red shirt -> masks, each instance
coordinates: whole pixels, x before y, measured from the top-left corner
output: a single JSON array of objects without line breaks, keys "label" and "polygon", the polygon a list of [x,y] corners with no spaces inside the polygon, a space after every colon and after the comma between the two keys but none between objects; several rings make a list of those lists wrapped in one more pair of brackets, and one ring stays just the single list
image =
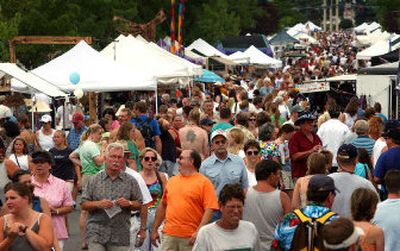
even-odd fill
[{"label": "red shirt", "polygon": [[[313,141],[311,142],[305,135],[302,131],[297,131],[292,137],[289,142],[289,151],[291,156],[299,152],[302,152],[310,150],[315,146],[318,145],[322,145],[322,143],[319,137],[314,133],[312,133],[313,137]],[[307,157],[294,161],[292,158],[291,163],[292,173],[292,177],[302,177],[306,175],[307,167]]]}]

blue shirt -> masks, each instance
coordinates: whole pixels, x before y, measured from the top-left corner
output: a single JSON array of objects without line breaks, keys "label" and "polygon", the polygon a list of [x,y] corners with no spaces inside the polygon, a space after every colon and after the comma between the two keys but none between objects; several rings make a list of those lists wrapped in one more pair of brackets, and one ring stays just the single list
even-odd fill
[{"label": "blue shirt", "polygon": [[[161,133],[158,122],[154,119],[152,119],[150,123],[151,131],[152,135],[151,135],[152,137],[156,136],[160,136],[161,134]],[[136,116],[142,121],[146,121],[148,118],[148,116],[144,115],[138,115],[140,116]],[[130,121],[136,125],[136,128],[139,124],[139,122],[135,119],[137,118],[134,118]]]},{"label": "blue shirt", "polygon": [[400,216],[399,212],[400,204],[400,199],[387,199],[377,205],[377,207],[373,221],[373,223],[377,225],[383,229],[384,235],[385,251],[400,250],[400,242],[399,238],[400,234]]},{"label": "blue shirt", "polygon": [[374,176],[380,179],[383,179],[387,171],[391,169],[395,169],[400,170],[400,164],[399,166],[400,160],[400,147],[394,147],[382,153],[377,162],[374,169]]},{"label": "blue shirt", "polygon": [[69,133],[67,137],[67,139],[68,145],[71,150],[74,150],[78,148],[80,143],[80,139],[83,134],[87,129],[87,127],[85,126],[83,127],[82,127],[79,133],[77,132],[75,128],[72,128]]},{"label": "blue shirt", "polygon": [[375,142],[376,141],[367,136],[358,136],[358,137],[352,140],[351,143],[354,146],[358,149],[358,148],[362,148],[366,149],[370,157],[371,157],[373,153],[373,149]]},{"label": "blue shirt", "polygon": [[223,187],[227,184],[238,183],[244,189],[248,187],[248,181],[247,170],[245,166],[244,161],[239,157],[235,155],[229,154],[225,160],[220,160],[213,154],[205,160],[202,164],[200,168],[200,173],[204,175],[210,179],[215,189],[218,197]]},{"label": "blue shirt", "polygon": [[365,164],[358,162],[355,167],[354,174],[355,174],[361,177],[368,179],[368,166],[369,165]]}]

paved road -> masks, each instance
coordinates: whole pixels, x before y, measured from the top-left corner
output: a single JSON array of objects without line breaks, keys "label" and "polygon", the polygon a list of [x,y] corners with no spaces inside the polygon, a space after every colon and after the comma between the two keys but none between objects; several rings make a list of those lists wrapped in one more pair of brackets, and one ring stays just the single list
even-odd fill
[{"label": "paved road", "polygon": [[[69,216],[68,218],[69,222],[69,234],[70,232],[69,238],[66,242],[63,251],[80,251],[81,249],[80,239],[79,232],[79,223],[80,209],[78,204],[77,206]],[[79,199],[78,197],[78,201],[79,203]]]}]

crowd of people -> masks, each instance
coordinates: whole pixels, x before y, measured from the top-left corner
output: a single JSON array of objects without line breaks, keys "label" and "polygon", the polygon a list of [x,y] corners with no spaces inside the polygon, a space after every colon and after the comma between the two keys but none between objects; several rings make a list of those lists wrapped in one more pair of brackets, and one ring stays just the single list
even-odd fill
[{"label": "crowd of people", "polygon": [[[83,110],[75,107],[58,108],[56,115],[42,114],[39,127],[34,133],[26,115],[15,117],[0,97],[0,186],[4,188],[5,198],[0,220],[0,250],[62,250],[69,237],[68,214],[80,207],[80,236],[82,249],[116,251],[139,250],[300,250],[311,246],[323,250],[400,250],[398,237],[400,222],[397,211],[400,206],[400,169],[396,164],[400,157],[400,121],[386,119],[378,102],[372,107],[366,106],[355,96],[348,100],[345,107],[327,94],[324,106],[316,108],[311,97],[306,97],[294,87],[305,80],[353,72],[359,67],[355,57],[356,49],[351,46],[352,35],[347,33],[320,33],[318,46],[311,47],[306,58],[288,61],[283,69],[259,74],[226,75],[224,83],[217,83],[205,89],[194,86],[188,93],[186,89],[178,89],[173,97],[167,91],[160,96],[157,114],[151,100],[129,101],[119,108],[111,106],[104,108],[96,123],[87,124]],[[69,109],[70,117],[63,117],[63,109]],[[54,129],[62,124],[63,130]]]}]

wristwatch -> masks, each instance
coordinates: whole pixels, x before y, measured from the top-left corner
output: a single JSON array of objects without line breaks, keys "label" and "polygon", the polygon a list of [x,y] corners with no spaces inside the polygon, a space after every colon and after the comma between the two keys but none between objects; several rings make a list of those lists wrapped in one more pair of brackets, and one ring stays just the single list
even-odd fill
[{"label": "wristwatch", "polygon": [[28,227],[26,224],[23,229],[21,231],[25,234],[28,228]]}]

